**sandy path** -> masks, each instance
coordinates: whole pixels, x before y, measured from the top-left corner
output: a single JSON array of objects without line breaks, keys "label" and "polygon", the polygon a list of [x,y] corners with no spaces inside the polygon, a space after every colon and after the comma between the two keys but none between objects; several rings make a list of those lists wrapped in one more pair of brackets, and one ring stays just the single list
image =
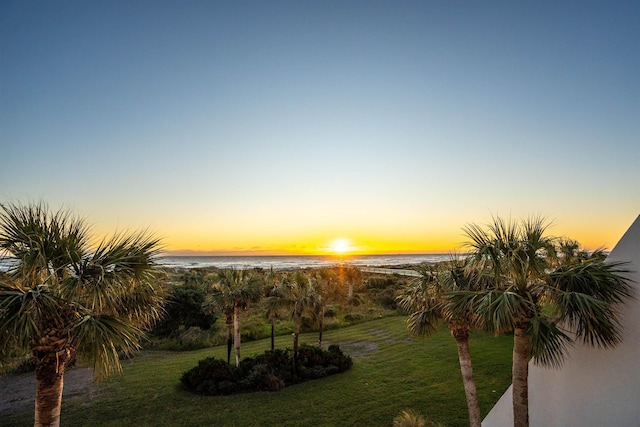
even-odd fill
[{"label": "sandy path", "polygon": [[[34,409],[35,401],[35,373],[15,375],[4,376],[0,377],[0,418],[5,414],[22,412]],[[66,372],[64,378],[63,402],[80,397],[85,397],[96,392],[97,386],[92,382],[93,376],[93,372],[91,368],[75,368]]]}]

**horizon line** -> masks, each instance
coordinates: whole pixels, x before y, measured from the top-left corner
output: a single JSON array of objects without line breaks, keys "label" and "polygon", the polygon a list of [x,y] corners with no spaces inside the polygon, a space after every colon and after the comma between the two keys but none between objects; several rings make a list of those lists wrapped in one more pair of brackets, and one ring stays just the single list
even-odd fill
[{"label": "horizon line", "polygon": [[268,256],[287,256],[298,257],[307,256],[311,257],[316,256],[322,256],[336,258],[346,258],[354,256],[415,255],[444,255],[460,253],[460,252],[449,250],[433,251],[435,250],[413,251],[391,251],[369,252],[360,252],[356,251],[339,254],[331,252],[298,253],[285,251],[271,251],[267,250],[261,251],[253,251],[249,250],[245,251],[226,251],[224,250],[216,251],[178,250],[169,250],[160,252],[159,256],[164,257],[170,256],[174,257],[187,256],[249,256],[253,257]]}]

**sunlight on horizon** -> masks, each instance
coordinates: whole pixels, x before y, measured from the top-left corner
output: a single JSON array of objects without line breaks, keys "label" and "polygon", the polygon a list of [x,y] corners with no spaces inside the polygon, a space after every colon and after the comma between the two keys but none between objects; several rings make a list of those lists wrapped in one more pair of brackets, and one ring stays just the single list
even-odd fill
[{"label": "sunlight on horizon", "polygon": [[350,240],[346,238],[338,238],[333,240],[330,245],[329,250],[335,254],[343,255],[353,250]]}]

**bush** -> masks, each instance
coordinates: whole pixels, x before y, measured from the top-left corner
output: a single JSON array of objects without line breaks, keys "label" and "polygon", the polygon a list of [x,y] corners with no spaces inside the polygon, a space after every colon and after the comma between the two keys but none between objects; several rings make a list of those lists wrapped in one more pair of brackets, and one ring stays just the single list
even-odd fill
[{"label": "bush", "polygon": [[363,301],[361,296],[356,294],[357,295],[353,295],[348,301],[348,304],[355,307],[359,306],[363,304]]},{"label": "bush", "polygon": [[347,322],[352,323],[361,321],[365,319],[365,318],[362,314],[358,313],[349,313],[344,316],[344,320]]},{"label": "bush", "polygon": [[35,371],[35,360],[30,354],[24,357],[17,357],[4,363],[0,363],[0,375],[9,374],[7,373],[15,374],[19,374],[33,372]]},{"label": "bush", "polygon": [[265,364],[259,363],[254,365],[244,378],[239,381],[240,389],[248,391],[277,391],[285,386],[284,380],[275,374],[272,368]]},{"label": "bush", "polygon": [[337,307],[330,305],[325,308],[325,314],[324,312],[325,318],[334,318],[337,316],[338,312],[338,311]]},{"label": "bush", "polygon": [[197,327],[203,330],[209,330],[216,320],[216,317],[205,309],[206,299],[206,295],[202,290],[177,286],[169,292],[167,304],[165,307],[166,315],[162,322],[154,328],[153,333],[159,336],[169,336],[175,333],[182,328],[186,328]]},{"label": "bush", "polygon": [[318,347],[303,345],[299,350],[297,375],[293,369],[293,356],[291,350],[282,350],[268,351],[255,357],[243,359],[237,368],[220,359],[208,358],[201,360],[198,365],[182,375],[180,381],[185,389],[194,393],[206,395],[215,395],[257,391],[276,391],[286,386],[308,380],[317,379],[348,370],[352,365],[352,359],[343,353],[337,345],[332,345],[325,351]]},{"label": "bush", "polygon": [[152,348],[157,350],[172,351],[190,351],[209,347],[218,344],[216,334],[216,329],[204,330],[194,326],[186,329],[182,327],[166,338],[153,339],[151,343],[146,345],[147,348]]},{"label": "bush", "polygon": [[369,289],[386,289],[390,287],[398,288],[398,279],[394,277],[370,277],[366,283],[366,287]]},{"label": "bush", "polygon": [[184,373],[181,377],[181,382],[186,389],[195,393],[207,395],[230,394],[235,391],[235,372],[236,368],[222,360],[210,357],[200,361],[196,367]]},{"label": "bush", "polygon": [[372,300],[377,304],[386,309],[393,310],[397,308],[396,294],[395,290],[390,288],[372,291]]}]

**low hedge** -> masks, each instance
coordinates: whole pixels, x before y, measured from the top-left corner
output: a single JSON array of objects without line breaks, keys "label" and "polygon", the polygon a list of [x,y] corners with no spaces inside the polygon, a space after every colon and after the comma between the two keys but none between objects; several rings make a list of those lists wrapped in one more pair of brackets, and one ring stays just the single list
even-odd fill
[{"label": "low hedge", "polygon": [[321,378],[346,371],[352,366],[352,360],[350,356],[344,354],[337,345],[332,345],[326,350],[316,346],[304,345],[299,348],[297,367],[293,370],[293,353],[290,349],[269,351],[255,357],[243,359],[238,367],[229,364],[224,360],[211,357],[199,361],[198,365],[188,371],[184,372],[180,380],[184,389],[197,394],[208,395],[222,395],[258,391],[276,391],[288,385]]}]

